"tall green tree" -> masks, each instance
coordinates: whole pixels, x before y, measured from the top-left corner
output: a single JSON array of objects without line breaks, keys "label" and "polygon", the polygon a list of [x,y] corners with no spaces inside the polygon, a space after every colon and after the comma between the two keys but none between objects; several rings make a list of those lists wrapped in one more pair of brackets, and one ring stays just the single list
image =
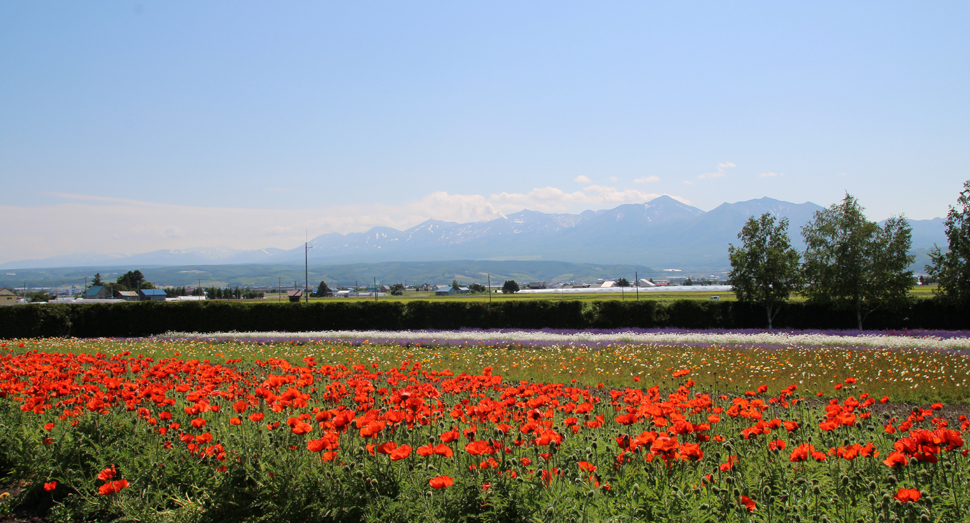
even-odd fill
[{"label": "tall green tree", "polygon": [[103,285],[103,281],[101,277],[100,273],[96,273],[96,274],[92,282],[92,286],[99,286]]},{"label": "tall green tree", "polygon": [[806,293],[811,301],[846,306],[854,310],[858,328],[862,330],[865,317],[877,308],[904,303],[913,284],[913,272],[906,269],[915,258],[908,253],[911,243],[911,228],[904,217],[891,217],[882,228],[865,218],[862,208],[853,196],[846,194],[842,202],[815,213],[812,221],[803,227],[802,232],[806,245],[803,270],[807,285]]},{"label": "tall green tree", "polygon": [[323,281],[321,281],[317,289],[316,294],[317,297],[323,297],[332,296],[332,292],[328,285]]},{"label": "tall green tree", "polygon": [[948,251],[942,252],[939,246],[935,246],[934,250],[929,253],[931,264],[925,266],[927,273],[938,281],[938,295],[944,299],[965,303],[970,302],[970,179],[964,183],[964,188],[958,198],[958,208],[950,206],[945,223],[945,230],[948,241]]},{"label": "tall green tree", "polygon": [[773,321],[781,307],[793,292],[799,290],[801,282],[800,259],[799,253],[791,246],[788,230],[789,222],[787,218],[776,221],[775,217],[768,212],[757,218],[750,216],[738,236],[741,241],[741,247],[729,246],[729,255],[732,268],[729,274],[728,281],[739,301],[758,305],[766,309],[768,328],[773,329]]},{"label": "tall green tree", "polygon": [[133,271],[129,271],[118,278],[117,283],[129,290],[137,290],[145,287],[146,282],[144,275],[138,270]]},{"label": "tall green tree", "polygon": [[509,280],[504,283],[502,288],[502,292],[506,294],[512,294],[519,291],[520,289],[519,285],[513,280]]}]

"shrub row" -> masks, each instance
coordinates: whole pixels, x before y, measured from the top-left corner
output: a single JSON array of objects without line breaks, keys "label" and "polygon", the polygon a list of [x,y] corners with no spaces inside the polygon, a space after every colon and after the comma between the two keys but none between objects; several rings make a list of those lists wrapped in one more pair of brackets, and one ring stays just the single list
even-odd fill
[{"label": "shrub row", "polygon": [[[130,337],[156,335],[171,331],[217,332],[222,331],[267,331],[457,329],[462,328],[581,329],[655,328],[670,327],[696,329],[725,328],[764,328],[767,323],[764,309],[735,302],[714,302],[687,300],[667,302],[645,301],[560,301],[524,300],[492,303],[443,301],[383,302],[348,302],[334,301],[299,304],[211,302],[168,303],[160,302],[78,305],[36,305],[0,307],[0,338],[67,336],[84,337]],[[970,328],[970,312],[967,308],[931,300],[919,300],[902,309],[873,311],[865,320],[865,329],[935,329],[962,330]],[[854,329],[856,319],[851,311],[807,303],[788,303],[773,321],[777,328],[812,329]]]}]

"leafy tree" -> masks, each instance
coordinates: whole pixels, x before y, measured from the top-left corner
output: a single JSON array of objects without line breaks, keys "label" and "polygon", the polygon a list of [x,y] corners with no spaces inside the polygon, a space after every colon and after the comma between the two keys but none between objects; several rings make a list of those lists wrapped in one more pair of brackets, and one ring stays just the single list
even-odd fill
[{"label": "leafy tree", "polygon": [[890,306],[906,302],[913,280],[913,273],[907,269],[915,257],[908,254],[911,242],[911,228],[904,217],[891,217],[882,228],[865,218],[862,208],[853,196],[846,194],[843,201],[815,214],[812,221],[803,227],[802,232],[807,247],[804,257],[803,272],[807,283],[806,294],[814,302],[848,306],[854,310],[858,327],[862,329],[863,321],[868,314],[882,306]]},{"label": "leafy tree", "polygon": [[786,217],[776,223],[775,217],[765,212],[760,218],[750,217],[738,235],[742,243],[740,247],[729,246],[729,255],[732,268],[728,277],[728,281],[739,301],[759,305],[766,309],[768,328],[773,329],[773,319],[789,296],[800,287],[800,257],[797,251],[791,247],[788,231],[789,222]]},{"label": "leafy tree", "polygon": [[460,288],[459,284],[455,278],[452,283],[452,289],[456,291],[458,291]]},{"label": "leafy tree", "polygon": [[683,283],[684,286],[692,286],[693,284],[693,282],[690,277],[687,277],[685,281]]},{"label": "leafy tree", "polygon": [[478,283],[472,283],[469,287],[469,291],[473,293],[485,293],[487,290],[486,286],[483,285]]},{"label": "leafy tree", "polygon": [[332,296],[332,292],[328,285],[323,281],[321,281],[317,289],[315,296],[318,297],[323,297]]},{"label": "leafy tree", "polygon": [[520,291],[519,285],[513,280],[508,280],[503,284],[502,291],[503,293],[508,294],[514,293]]},{"label": "leafy tree", "polygon": [[92,286],[102,286],[103,282],[100,273],[96,273],[96,274],[93,281],[92,282]]},{"label": "leafy tree", "polygon": [[146,283],[144,275],[138,270],[133,271],[129,271],[117,279],[117,283],[129,290],[136,290],[144,288],[153,288],[144,286]]},{"label": "leafy tree", "polygon": [[390,294],[396,296],[401,296],[404,294],[405,286],[401,283],[395,283],[390,286]]},{"label": "leafy tree", "polygon": [[622,277],[617,280],[616,285],[619,287],[630,287],[631,285],[629,281],[626,278]]},{"label": "leafy tree", "polygon": [[30,291],[27,296],[27,301],[31,303],[48,302],[52,297],[45,291]]},{"label": "leafy tree", "polygon": [[929,254],[932,264],[924,266],[931,279],[935,279],[939,284],[937,292],[941,298],[959,302],[970,302],[970,179],[964,183],[964,188],[958,198],[958,208],[950,206],[945,223],[945,230],[949,243],[948,251],[943,253],[938,245]]}]

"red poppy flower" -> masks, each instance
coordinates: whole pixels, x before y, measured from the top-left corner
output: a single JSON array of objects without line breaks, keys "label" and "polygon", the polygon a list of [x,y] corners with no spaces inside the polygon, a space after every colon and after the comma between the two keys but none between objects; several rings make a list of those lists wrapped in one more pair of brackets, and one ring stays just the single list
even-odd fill
[{"label": "red poppy flower", "polygon": [[739,499],[740,504],[745,506],[749,512],[754,512],[757,507],[756,503],[752,499],[747,496],[741,495]]},{"label": "red poppy flower", "polygon": [[737,456],[733,455],[728,457],[728,461],[724,463],[719,466],[719,470],[722,472],[727,472],[733,468],[737,460]]},{"label": "red poppy flower", "polygon": [[450,477],[445,475],[443,476],[438,476],[433,478],[429,481],[429,485],[435,489],[439,489],[449,487],[453,484],[453,479]]},{"label": "red poppy flower", "polygon": [[129,487],[129,482],[124,479],[119,480],[106,483],[99,488],[99,495],[106,495],[113,494],[119,492],[125,488]]},{"label": "red poppy flower", "polygon": [[405,444],[399,446],[390,452],[389,456],[392,461],[396,461],[407,458],[411,454],[412,448],[411,446]]},{"label": "red poppy flower", "polygon": [[922,493],[916,489],[912,489],[900,488],[894,496],[894,498],[901,502],[907,503],[908,502],[916,502],[920,500]]},{"label": "red poppy flower", "polygon": [[883,462],[886,465],[890,467],[905,466],[908,464],[908,459],[904,453],[900,452],[891,452]]},{"label": "red poppy flower", "polygon": [[103,469],[97,476],[97,479],[104,481],[107,481],[113,479],[117,473],[114,465],[111,465],[111,467]]},{"label": "red poppy flower", "polygon": [[44,490],[47,491],[51,491],[57,488],[57,481],[51,481],[53,482],[44,483]]}]

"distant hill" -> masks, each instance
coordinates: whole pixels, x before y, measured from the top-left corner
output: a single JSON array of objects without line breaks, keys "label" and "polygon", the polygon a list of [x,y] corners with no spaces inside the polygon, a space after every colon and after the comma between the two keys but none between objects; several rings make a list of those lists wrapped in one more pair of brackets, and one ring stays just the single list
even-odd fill
[{"label": "distant hill", "polygon": [[[723,204],[708,212],[682,203],[668,196],[662,196],[645,203],[621,205],[613,209],[572,214],[551,214],[526,210],[491,221],[464,223],[430,220],[402,231],[387,227],[377,227],[363,233],[325,234],[313,239],[309,259],[314,266],[390,262],[427,262],[453,260],[485,260],[554,261],[597,264],[620,264],[701,271],[728,268],[727,247],[738,242],[737,235],[747,218],[767,212],[789,219],[792,243],[802,249],[800,230],[821,207],[811,202],[797,204],[766,198]],[[304,245],[288,249],[235,250],[228,248],[169,250],[130,255],[81,254],[5,263],[0,268],[95,267],[134,267],[210,265],[303,265]],[[913,220],[913,251],[918,257],[915,267],[921,269],[927,260],[926,253],[935,244],[946,245],[942,218],[930,220]]]}]

